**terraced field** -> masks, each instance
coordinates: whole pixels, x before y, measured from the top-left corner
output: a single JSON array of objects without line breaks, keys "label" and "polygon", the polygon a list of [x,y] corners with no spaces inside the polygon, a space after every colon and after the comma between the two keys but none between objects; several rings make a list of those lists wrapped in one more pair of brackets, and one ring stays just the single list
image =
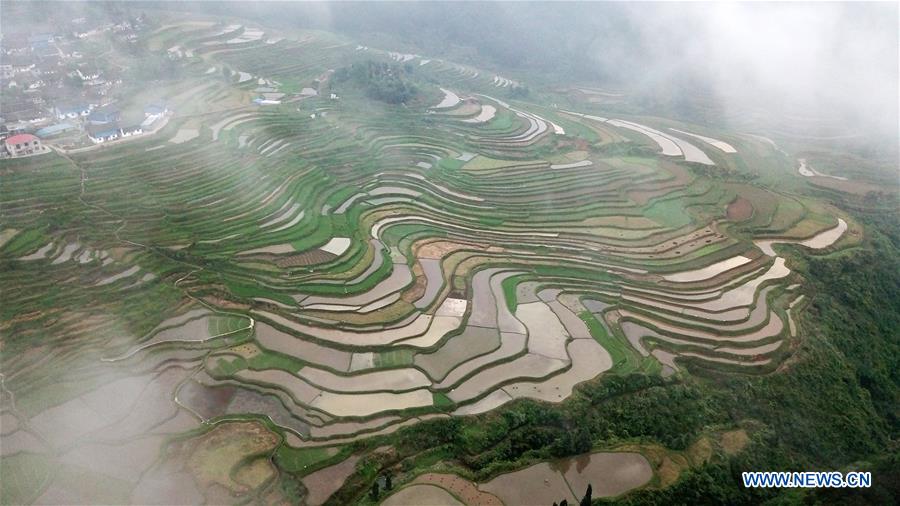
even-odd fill
[{"label": "terraced field", "polygon": [[[702,171],[751,165],[762,145],[751,137],[648,118],[608,118],[589,108],[566,110],[493,96],[518,81],[455,63],[361,46],[327,33],[280,34],[249,26],[173,24],[152,36],[163,52],[177,38],[190,75],[173,107],[177,115],[156,135],[95,151],[2,162],[2,400],[4,465],[34,469],[3,488],[3,503],[50,502],[64,496],[99,502],[165,502],[175,496],[211,502],[278,499],[272,454],[287,452],[326,452],[296,473],[329,472],[304,482],[310,503],[324,502],[354,470],[320,466],[349,456],[348,444],[432,419],[486,413],[520,398],[562,403],[579,384],[604,375],[641,371],[669,376],[706,368],[728,374],[766,374],[783,364],[804,330],[795,326],[806,286],[783,251],[831,250],[859,239],[859,225],[825,204],[759,187],[706,177]],[[404,107],[385,107],[349,90],[329,99],[329,71],[366,59],[411,63],[423,84],[420,98]],[[424,481],[400,490],[443,500],[461,495]],[[285,94],[276,105],[251,105],[259,87]],[[645,474],[626,486],[607,485],[610,496],[647,482]],[[228,82],[210,68],[234,71]]]}]

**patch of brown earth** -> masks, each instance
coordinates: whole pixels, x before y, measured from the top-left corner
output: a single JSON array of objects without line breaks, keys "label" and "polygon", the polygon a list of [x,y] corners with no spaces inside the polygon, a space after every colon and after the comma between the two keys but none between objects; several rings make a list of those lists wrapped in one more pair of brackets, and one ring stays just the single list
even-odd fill
[{"label": "patch of brown earth", "polygon": [[421,272],[421,267],[417,264],[413,270],[414,275],[416,275],[414,284],[402,293],[401,299],[407,302],[411,303],[417,300],[423,296],[425,292],[427,284],[427,279]]},{"label": "patch of brown earth", "polygon": [[246,310],[250,308],[250,305],[235,302],[214,294],[203,295],[202,300],[209,305],[215,307],[223,309],[235,309]]},{"label": "patch of brown earth", "polygon": [[308,492],[306,499],[306,504],[313,506],[317,506],[322,504],[341,487],[349,476],[354,472],[356,464],[360,459],[360,455],[353,455],[339,463],[316,471],[304,477],[302,480],[303,485],[307,488]]},{"label": "patch of brown earth", "polygon": [[486,492],[481,491],[470,481],[456,475],[450,474],[426,473],[416,478],[412,483],[423,484],[429,484],[437,486],[450,492],[468,506],[503,506],[503,503],[495,496]]},{"label": "patch of brown earth", "polygon": [[680,476],[681,472],[690,466],[682,456],[672,457],[666,456],[661,458],[661,462],[657,468],[656,473],[659,478],[659,488],[664,488],[676,482]]},{"label": "patch of brown earth", "polygon": [[746,447],[750,440],[748,435],[745,430],[739,428],[738,430],[728,431],[721,434],[720,444],[727,455],[733,455],[739,453]]},{"label": "patch of brown earth", "polygon": [[250,482],[262,484],[275,474],[269,459],[263,459],[261,467],[240,473],[240,468],[255,464],[247,463],[246,459],[255,455],[261,456],[271,452],[279,442],[280,438],[260,423],[255,422],[234,422],[217,424],[212,430],[200,436],[174,442],[168,448],[167,456],[168,460],[182,461],[201,489],[213,492],[221,486],[234,496],[244,495],[254,490],[251,486],[235,480],[239,476]]},{"label": "patch of brown earth", "polygon": [[229,353],[235,354],[247,359],[251,358],[259,354],[261,351],[258,346],[253,343],[244,343],[225,350]]},{"label": "patch of brown earth", "polygon": [[474,243],[463,243],[450,241],[438,240],[419,245],[417,249],[414,245],[414,253],[417,258],[424,258],[439,259],[443,258],[449,253],[464,249],[484,249],[484,246]]},{"label": "patch of brown earth", "polygon": [[707,462],[712,457],[713,451],[712,443],[708,437],[701,437],[687,449],[687,456],[693,466],[699,466]]},{"label": "patch of brown earth", "polygon": [[274,263],[282,268],[291,267],[314,265],[328,262],[336,258],[336,255],[317,248],[299,254],[277,259]]},{"label": "patch of brown earth", "polygon": [[726,210],[726,214],[729,221],[736,222],[744,221],[751,218],[754,210],[751,201],[739,196],[728,205]]},{"label": "patch of brown earth", "polygon": [[413,485],[402,488],[388,497],[382,504],[384,506],[465,506],[444,489],[436,486],[420,484],[418,485]]}]

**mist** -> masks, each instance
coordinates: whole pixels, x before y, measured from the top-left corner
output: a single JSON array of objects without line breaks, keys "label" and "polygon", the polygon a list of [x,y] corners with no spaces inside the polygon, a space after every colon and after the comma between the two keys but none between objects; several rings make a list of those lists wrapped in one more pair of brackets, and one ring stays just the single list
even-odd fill
[{"label": "mist", "polygon": [[[900,155],[900,3],[429,2],[172,1],[48,2],[2,1],[0,105],[0,275],[7,295],[0,325],[0,437],[21,500],[2,503],[195,503],[316,501],[305,477],[343,465],[331,503],[347,504],[394,475],[401,490],[433,470],[486,484],[520,465],[575,462],[580,474],[586,455],[636,441],[627,454],[651,448],[645,497],[763,497],[722,479],[747,463],[798,463],[818,469],[865,468],[890,451],[900,387],[895,385],[900,225],[896,185]],[[715,449],[714,456],[655,479],[658,462],[697,448]],[[208,435],[221,426],[253,420],[255,429]],[[795,396],[819,388],[823,396]]]},{"label": "mist", "polygon": [[799,135],[815,135],[803,120],[820,120],[830,124],[833,135],[871,134],[897,137],[898,36],[897,4],[779,4],[717,3],[709,4],[630,5],[631,18],[641,21],[636,25],[648,59],[647,72],[640,75],[639,88],[663,92],[666,83],[678,79],[679,74],[686,73],[703,79],[725,109],[728,118],[757,109],[796,124],[783,130]]},{"label": "mist", "polygon": [[275,26],[335,30],[372,45],[388,41],[430,52],[429,56],[519,72],[541,85],[560,86],[583,85],[605,86],[627,93],[632,99],[630,112],[659,115],[731,128],[806,139],[846,138],[888,139],[895,149],[898,130],[898,9],[897,3],[534,3],[356,2],[291,4],[261,2],[250,4],[191,4],[191,9],[250,17]]},{"label": "mist", "polygon": [[111,10],[178,10],[255,20],[266,26],[284,29],[321,29],[338,32],[372,47],[409,50],[493,70],[514,73],[532,87],[599,86],[622,92],[632,98],[621,112],[657,115],[734,129],[806,139],[856,137],[897,145],[900,66],[900,10],[895,2],[741,3],[569,2],[260,2],[160,2],[32,4],[45,7],[29,9],[32,15],[57,15],[66,20],[87,10],[93,15]]}]

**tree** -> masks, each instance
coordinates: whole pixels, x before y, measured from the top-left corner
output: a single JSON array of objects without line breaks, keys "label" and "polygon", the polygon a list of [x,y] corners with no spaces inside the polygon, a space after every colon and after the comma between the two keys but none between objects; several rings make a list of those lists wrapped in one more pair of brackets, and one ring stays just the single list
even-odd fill
[{"label": "tree", "polygon": [[515,85],[510,89],[509,96],[512,98],[521,99],[526,98],[530,95],[530,91],[528,87],[523,85]]},{"label": "tree", "polygon": [[417,88],[405,77],[408,73],[400,65],[369,61],[364,63],[358,63],[336,70],[332,77],[332,81],[336,84],[351,82],[361,87],[369,98],[393,104],[405,103],[417,93]]},{"label": "tree", "polygon": [[590,506],[592,501],[592,487],[590,483],[587,488],[586,492],[584,496],[581,500],[580,502],[580,506]]}]

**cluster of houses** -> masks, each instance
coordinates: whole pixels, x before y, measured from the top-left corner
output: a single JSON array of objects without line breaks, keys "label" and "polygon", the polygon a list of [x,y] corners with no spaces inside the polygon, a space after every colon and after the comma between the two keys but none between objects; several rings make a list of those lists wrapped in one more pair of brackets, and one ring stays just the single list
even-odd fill
[{"label": "cluster of houses", "polygon": [[[0,140],[4,141],[5,151],[0,152],[5,157],[23,156],[47,152],[46,148],[41,141],[45,139],[53,139],[68,135],[81,136],[85,134],[91,143],[97,144],[141,134],[150,129],[170,112],[163,102],[153,102],[144,107],[143,115],[138,117],[133,116],[128,120],[124,120],[120,112],[112,106],[96,108],[89,105],[57,106],[53,108],[52,114],[57,121],[42,127],[35,129],[33,125],[18,123],[5,123],[0,126]],[[17,141],[10,144],[10,139]]]},{"label": "cluster of houses", "polygon": [[258,94],[253,98],[253,103],[260,106],[267,105],[274,105],[281,104],[284,97],[285,97],[285,93],[279,92],[278,87],[282,84],[268,79],[258,78],[257,84],[260,85],[253,91]]},{"label": "cluster of houses", "polygon": [[[109,136],[93,136],[94,127],[105,126],[119,131],[118,136],[132,135],[144,128],[140,122],[136,124],[114,125],[105,111],[115,101],[113,97],[123,80],[112,70],[103,70],[101,60],[93,60],[81,53],[82,39],[102,35],[118,43],[136,43],[138,30],[142,28],[145,20],[140,16],[113,23],[103,23],[86,17],[71,20],[61,32],[3,31],[0,41],[0,141],[22,134],[30,134],[42,139],[87,131],[90,140],[96,142]],[[3,155],[18,156],[31,148],[11,148],[4,143]]]},{"label": "cluster of houses", "polygon": [[144,108],[144,116],[140,122],[136,121],[125,122],[121,121],[121,116],[117,110],[110,108],[92,111],[87,117],[87,125],[86,129],[89,139],[96,144],[141,134],[147,129],[151,128],[153,124],[168,113],[167,107],[161,103],[151,103]]},{"label": "cluster of houses", "polygon": [[90,18],[86,16],[73,19],[71,34],[74,38],[84,39],[105,33],[110,32],[117,35],[119,39],[133,43],[137,41],[137,32],[145,21],[143,15],[139,15],[132,19],[124,19],[114,23],[112,22],[96,24],[90,22]]},{"label": "cluster of houses", "polygon": [[[46,118],[46,113],[54,103],[74,93],[72,89],[77,89],[78,93],[91,102],[101,103],[121,81],[120,77],[110,70],[103,68],[102,61],[87,57],[80,51],[82,44],[74,31],[66,34],[17,32],[4,31],[0,43],[0,87],[3,91],[5,116],[21,121],[35,122]],[[132,22],[127,21],[117,25],[112,24],[104,29],[114,31],[116,26],[127,27],[130,35],[136,36]]]}]

